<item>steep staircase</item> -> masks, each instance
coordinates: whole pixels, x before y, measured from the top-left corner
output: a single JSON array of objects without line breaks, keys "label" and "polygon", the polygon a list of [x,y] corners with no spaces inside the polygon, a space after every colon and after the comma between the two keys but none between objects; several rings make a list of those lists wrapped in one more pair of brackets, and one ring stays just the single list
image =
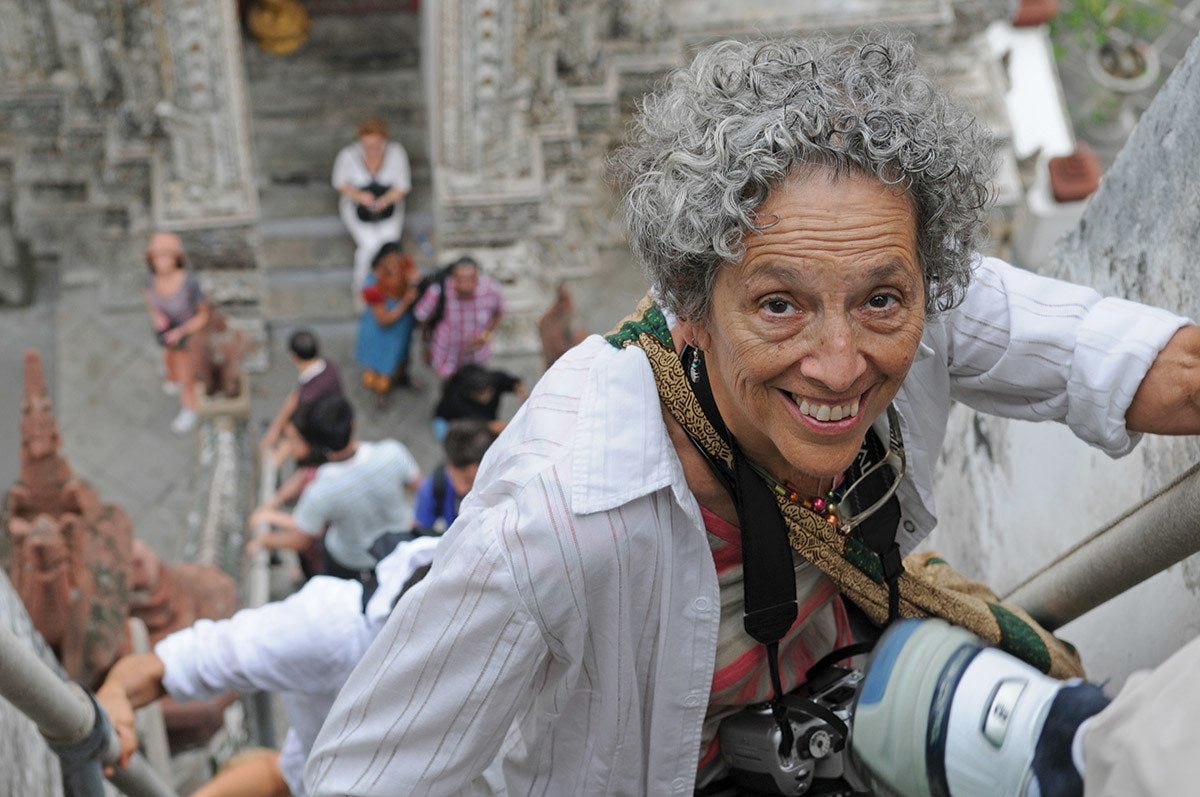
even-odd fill
[{"label": "steep staircase", "polygon": [[376,3],[365,12],[355,5],[342,12],[334,4],[312,18],[311,37],[296,53],[286,57],[267,56],[248,40],[245,55],[259,182],[261,215],[259,260],[263,278],[262,314],[270,322],[344,321],[355,317],[350,288],[353,243],[337,215],[337,196],[329,181],[337,150],[354,140],[354,129],[361,120],[375,115],[389,123],[392,137],[407,149],[412,169],[413,187],[406,204],[405,245],[416,252],[432,252],[433,220],[426,119],[419,69],[420,20],[407,4]]}]

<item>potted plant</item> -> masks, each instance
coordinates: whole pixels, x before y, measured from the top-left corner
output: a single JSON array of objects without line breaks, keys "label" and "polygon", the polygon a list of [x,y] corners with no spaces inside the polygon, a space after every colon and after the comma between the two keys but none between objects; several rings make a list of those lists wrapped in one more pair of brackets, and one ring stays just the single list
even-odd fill
[{"label": "potted plant", "polygon": [[1153,42],[1170,25],[1172,0],[1070,0],[1062,5],[1057,16],[1050,22],[1050,31],[1058,59],[1082,60],[1090,77],[1098,87],[1081,111],[1082,120],[1097,138],[1122,138],[1128,135],[1136,120],[1127,98],[1155,85],[1161,73],[1161,64]]}]

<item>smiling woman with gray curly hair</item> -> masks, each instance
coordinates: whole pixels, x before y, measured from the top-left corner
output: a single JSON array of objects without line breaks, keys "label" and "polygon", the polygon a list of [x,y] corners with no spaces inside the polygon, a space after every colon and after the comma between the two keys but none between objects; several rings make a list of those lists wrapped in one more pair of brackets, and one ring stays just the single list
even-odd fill
[{"label": "smiling woman with gray curly hair", "polygon": [[[840,777],[848,746],[845,723],[827,709],[794,734],[781,696],[806,684],[810,664],[901,616],[942,616],[1059,677],[1080,673],[1076,652],[1010,608],[947,587],[947,568],[927,557],[900,561],[936,524],[932,482],[953,399],[1007,418],[1062,421],[1083,439],[1115,455],[1130,450],[1139,431],[1200,430],[1200,339],[1183,318],[1037,276],[976,253],[988,192],[993,142],[915,69],[911,44],[881,33],[840,41],[718,43],[704,50],[645,103],[619,161],[627,182],[626,211],[632,246],[655,286],[633,314],[605,338],[592,336],[557,360],[490,451],[428,578],[402,602],[335,705],[308,769],[311,793],[690,794],[696,786],[711,794],[723,779],[800,794],[818,777]],[[887,731],[863,738],[913,737],[891,746],[893,771],[921,781],[925,734]],[[1026,783],[1028,763],[1015,754],[978,777]]]},{"label": "smiling woman with gray curly hair", "polygon": [[914,203],[919,258],[926,279],[928,311],[948,308],[961,299],[969,279],[969,262],[979,243],[993,165],[994,141],[971,116],[958,109],[917,69],[913,47],[906,39],[876,33],[847,40],[822,39],[747,43],[726,40],[702,52],[687,69],[674,73],[665,92],[647,97],[626,145],[615,158],[619,179],[628,186],[624,209],[630,243],[663,302],[681,318],[701,317],[706,314],[717,267],[741,257],[743,235],[755,228],[754,213],[776,183],[796,168],[820,166],[839,172],[859,172],[905,188]]}]

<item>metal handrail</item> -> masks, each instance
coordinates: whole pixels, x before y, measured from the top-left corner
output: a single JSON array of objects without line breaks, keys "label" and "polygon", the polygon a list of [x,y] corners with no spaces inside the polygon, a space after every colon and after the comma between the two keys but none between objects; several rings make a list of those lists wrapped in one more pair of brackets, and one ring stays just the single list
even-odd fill
[{"label": "metal handrail", "polygon": [[1028,578],[1004,598],[1018,605],[1049,630],[1054,630],[1200,550],[1200,465],[1196,465],[1146,501],[1099,530]]},{"label": "metal handrail", "polygon": [[[102,767],[118,762],[119,741],[104,711],[81,686],[66,681],[34,654],[30,646],[7,627],[0,625],[0,694],[35,723],[62,761],[65,779],[71,795],[104,795]],[[135,753],[129,767],[117,770],[111,781],[130,797],[174,797],[175,792],[162,781],[140,754]]]},{"label": "metal handrail", "polygon": [[[256,608],[267,603],[270,596],[270,553],[261,549],[251,557],[247,565],[245,604],[247,608]],[[257,691],[249,699],[256,742],[262,746],[275,747],[276,739],[274,716],[271,694],[264,691]],[[260,466],[259,506],[270,500],[277,486],[278,468],[271,456],[263,456]],[[256,537],[271,532],[270,523],[258,523],[249,532]]]},{"label": "metal handrail", "polygon": [[[269,578],[270,560],[268,551],[259,551],[249,560],[246,585],[246,607],[253,608],[264,605],[269,599]],[[271,500],[277,485],[278,468],[271,456],[263,456],[260,468],[259,493],[259,506]],[[249,530],[254,537],[265,535],[271,531],[270,523],[261,522]]]}]

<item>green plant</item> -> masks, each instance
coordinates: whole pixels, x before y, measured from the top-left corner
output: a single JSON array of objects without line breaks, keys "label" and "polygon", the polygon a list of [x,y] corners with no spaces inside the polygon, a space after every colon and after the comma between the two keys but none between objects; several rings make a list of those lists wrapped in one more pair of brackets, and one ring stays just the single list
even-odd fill
[{"label": "green plant", "polygon": [[1173,7],[1173,0],[1064,0],[1057,15],[1050,23],[1050,32],[1056,55],[1061,59],[1072,49],[1086,49],[1128,44],[1134,41],[1151,42],[1166,30],[1171,20],[1170,12]]}]

